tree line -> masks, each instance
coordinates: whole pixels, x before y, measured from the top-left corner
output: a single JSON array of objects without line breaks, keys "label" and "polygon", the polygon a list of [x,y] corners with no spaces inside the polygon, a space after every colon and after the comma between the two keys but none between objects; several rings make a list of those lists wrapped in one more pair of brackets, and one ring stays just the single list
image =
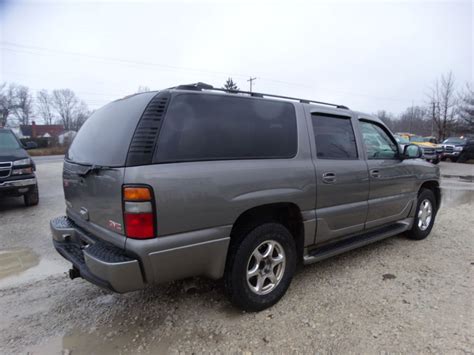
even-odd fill
[{"label": "tree line", "polygon": [[57,89],[50,92],[46,90],[40,90],[34,95],[32,91],[26,86],[5,82],[0,84],[0,127],[19,125],[29,125],[35,116],[46,124],[62,124],[65,130],[72,130],[77,131],[91,114],[91,112],[86,104],[70,89]]},{"label": "tree line", "polygon": [[438,78],[431,87],[426,97],[426,104],[408,107],[407,109],[397,116],[383,110],[377,111],[377,116],[394,132],[407,132],[425,136],[434,136],[441,140],[443,140],[451,135],[459,135],[474,134],[474,92],[472,87],[467,82],[462,88],[456,88],[456,83],[453,75],[451,72]]}]

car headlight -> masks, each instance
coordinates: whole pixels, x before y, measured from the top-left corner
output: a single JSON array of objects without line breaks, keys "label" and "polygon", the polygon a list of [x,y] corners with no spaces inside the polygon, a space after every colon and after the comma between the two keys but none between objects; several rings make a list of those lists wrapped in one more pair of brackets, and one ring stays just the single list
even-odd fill
[{"label": "car headlight", "polygon": [[13,175],[17,175],[32,174],[33,172],[33,168],[31,167],[27,167],[29,168],[19,168],[13,169],[11,174]]},{"label": "car headlight", "polygon": [[24,158],[26,159],[17,160],[13,162],[13,166],[17,166],[30,165],[32,164],[32,162],[30,158]]},{"label": "car headlight", "polygon": [[463,149],[463,147],[462,146],[458,146],[453,149],[456,151],[462,151]]}]

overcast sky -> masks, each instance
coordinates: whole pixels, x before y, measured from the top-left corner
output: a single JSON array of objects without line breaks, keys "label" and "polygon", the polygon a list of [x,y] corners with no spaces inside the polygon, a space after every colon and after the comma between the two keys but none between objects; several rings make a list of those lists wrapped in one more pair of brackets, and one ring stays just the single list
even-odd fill
[{"label": "overcast sky", "polygon": [[205,2],[201,1],[137,2],[80,2],[76,1],[30,2],[0,0],[0,81],[14,82],[29,86],[32,90],[63,88],[71,88],[92,108],[97,108],[112,100],[134,92],[140,84],[155,89],[199,81],[221,87],[228,76],[232,76],[241,89],[248,89],[248,76],[258,77],[253,88],[257,91],[341,103],[359,111],[372,112],[382,109],[397,113],[414,104],[424,104],[430,86],[437,77],[452,70],[459,86],[473,79],[473,1],[409,1],[345,2],[335,1],[319,2],[277,1]]}]

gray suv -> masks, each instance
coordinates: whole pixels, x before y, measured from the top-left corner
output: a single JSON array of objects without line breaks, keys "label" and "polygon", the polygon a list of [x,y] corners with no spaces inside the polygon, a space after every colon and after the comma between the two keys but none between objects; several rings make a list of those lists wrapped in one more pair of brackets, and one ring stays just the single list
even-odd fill
[{"label": "gray suv", "polygon": [[401,233],[417,241],[430,234],[440,202],[439,168],[422,160],[419,146],[407,145],[401,149],[388,129],[380,120],[369,115],[353,111],[344,106],[293,98],[239,91],[226,91],[199,83],[152,92],[136,94],[113,102],[96,111],[82,127],[65,157],[63,176],[67,215],[51,220],[54,246],[59,253],[72,263],[70,278],[81,277],[97,285],[121,293],[141,289],[148,285],[197,276],[224,280],[225,289],[234,305],[249,311],[259,311],[276,303],[286,293],[298,263],[307,264]]}]

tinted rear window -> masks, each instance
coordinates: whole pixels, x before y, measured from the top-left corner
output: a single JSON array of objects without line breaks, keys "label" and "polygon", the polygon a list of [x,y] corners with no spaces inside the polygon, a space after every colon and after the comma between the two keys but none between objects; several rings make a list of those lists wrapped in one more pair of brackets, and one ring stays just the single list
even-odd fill
[{"label": "tinted rear window", "polygon": [[277,158],[292,158],[297,152],[297,131],[295,111],[291,103],[218,95],[178,94],[172,101],[168,109],[160,134],[154,161],[159,163],[168,162],[211,160]]},{"label": "tinted rear window", "polygon": [[312,117],[313,129],[317,153],[317,157],[321,159],[347,159],[349,160],[358,158],[356,142],[350,117],[337,116],[321,114],[313,114]]},{"label": "tinted rear window", "polygon": [[131,140],[139,120],[143,112],[147,105],[156,94],[152,92],[132,96],[128,98],[115,101],[106,105],[93,113],[80,129],[71,146],[66,159],[79,163],[103,165],[106,166],[124,166]]}]

